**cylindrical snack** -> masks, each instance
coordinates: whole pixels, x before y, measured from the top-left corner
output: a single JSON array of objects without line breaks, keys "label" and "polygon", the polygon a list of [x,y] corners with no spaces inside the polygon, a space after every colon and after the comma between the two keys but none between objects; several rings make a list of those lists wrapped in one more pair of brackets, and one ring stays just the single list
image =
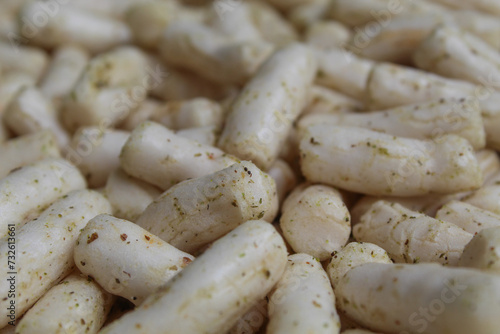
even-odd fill
[{"label": "cylindrical snack", "polygon": [[253,163],[244,161],[217,172],[195,179],[184,181],[166,191],[152,203],[148,207],[138,219],[136,223],[175,247],[191,254],[205,245],[224,235],[246,221],[252,219],[262,219],[272,221],[276,215],[278,208],[278,202],[275,183],[271,177],[257,168]]},{"label": "cylindrical snack", "polygon": [[61,154],[55,137],[50,130],[44,130],[27,135],[20,136],[0,144],[0,156],[3,160],[0,164],[0,179],[8,175],[12,170],[35,162],[41,160],[49,158],[60,158]]},{"label": "cylindrical snack", "polygon": [[304,39],[307,44],[318,49],[325,50],[340,48],[344,46],[352,35],[352,31],[340,22],[329,20],[315,22],[307,28]]},{"label": "cylindrical snack", "polygon": [[445,134],[455,134],[463,137],[469,141],[474,149],[484,148],[486,139],[480,110],[478,106],[472,106],[466,103],[451,99],[447,100],[440,100],[403,106],[379,111],[375,111],[367,113],[352,113],[322,114],[308,115],[301,118],[298,124],[299,129],[315,124],[325,124],[360,127],[397,136],[419,139],[429,139],[436,138]]},{"label": "cylindrical snack", "polygon": [[333,0],[329,9],[329,13],[332,18],[341,22],[352,28],[372,22],[377,22],[386,26],[387,22],[399,15],[404,15],[439,11],[442,7],[434,4],[430,2],[406,0],[401,0],[398,2],[388,2],[384,0]]},{"label": "cylindrical snack", "polygon": [[447,13],[453,18],[453,22],[461,29],[481,38],[481,39],[492,47],[496,49],[500,48],[500,22],[497,17],[489,13],[485,13],[472,10],[454,10]]},{"label": "cylindrical snack", "polygon": [[178,250],[135,224],[106,214],[102,214],[91,219],[81,232],[74,250],[74,260],[76,265],[82,273],[91,277],[101,286],[110,293],[126,298],[136,305],[140,305],[146,298],[195,259],[192,255]]},{"label": "cylindrical snack", "polygon": [[45,95],[53,99],[62,97],[69,93],[78,80],[89,60],[89,55],[85,49],[75,45],[64,45],[57,49],[54,54],[52,61],[49,66],[40,83],[40,91]]},{"label": "cylindrical snack", "polygon": [[188,128],[207,126],[213,126],[220,128],[224,120],[224,111],[219,103],[205,98],[196,98],[189,100],[168,102],[155,110],[150,119],[163,125],[172,130],[176,130]]},{"label": "cylindrical snack", "polygon": [[85,9],[102,15],[119,19],[124,19],[126,14],[129,9],[135,5],[150,3],[150,0],[72,0],[71,2],[75,4],[79,8]]},{"label": "cylindrical snack", "polygon": [[364,100],[366,95],[366,86],[369,75],[374,65],[373,61],[355,56],[342,48],[323,51],[317,50],[316,54],[318,61],[318,75],[316,81],[317,83],[338,91],[355,99]]},{"label": "cylindrical snack", "polygon": [[294,189],[297,182],[297,178],[294,172],[287,162],[279,158],[271,167],[267,172],[275,181],[277,190],[278,198],[281,204],[285,199],[289,192]]},{"label": "cylindrical snack", "polygon": [[252,160],[256,165],[265,170],[269,168],[277,157],[294,121],[297,117],[306,103],[307,95],[316,71],[315,60],[311,52],[305,47],[299,44],[291,44],[276,53],[265,62],[251,80],[245,86],[231,108],[218,144],[222,149],[243,159]]},{"label": "cylindrical snack", "polygon": [[442,22],[446,21],[447,17],[440,12],[425,12],[386,18],[383,25],[376,22],[378,21],[372,21],[364,26],[355,28],[355,33],[346,48],[350,51],[362,57],[378,61],[394,62],[405,64],[411,63],[412,55],[419,45],[432,30]]},{"label": "cylindrical snack", "polygon": [[159,290],[146,299],[143,304],[102,330],[100,334],[123,333],[148,333],[161,332],[167,334],[171,333],[196,334],[202,332],[209,334],[225,333],[235,324],[239,317],[243,315],[259,300],[267,294],[283,274],[287,261],[285,244],[275,229],[269,223],[262,221],[249,221],[217,241],[203,254]]},{"label": "cylindrical snack", "polygon": [[48,62],[48,56],[45,51],[31,47],[16,45],[14,46],[10,43],[6,41],[0,41],[0,61],[2,64],[2,69],[4,72],[11,71],[13,72],[18,71],[27,74],[35,80],[33,81],[38,81],[38,80],[44,72]]},{"label": "cylindrical snack", "polygon": [[16,227],[20,227],[43,211],[48,206],[60,197],[65,195],[74,190],[84,189],[86,186],[85,180],[77,168],[72,165],[67,161],[62,159],[45,159],[23,167],[0,180],[0,211],[2,215],[0,219],[0,236],[7,235],[7,226],[13,223]]},{"label": "cylindrical snack", "polygon": [[[37,1],[32,2],[28,1],[22,8],[19,14],[19,23],[22,28],[23,37],[29,40],[33,44],[47,48],[53,48],[72,43],[82,46],[93,54],[106,51],[117,45],[124,44],[131,41],[131,33],[129,27],[122,21],[75,6],[69,3],[61,5],[57,3],[47,4]],[[40,12],[44,14],[42,18],[46,24],[36,26],[30,21],[40,16]]]},{"label": "cylindrical snack", "polygon": [[310,185],[306,183],[296,188],[288,197],[283,204],[282,209],[282,215],[280,219],[280,226],[286,240],[296,253],[307,253],[322,261],[329,259],[333,251],[337,251],[347,243],[351,232],[350,217],[349,211],[342,199],[342,195],[335,189],[324,185]]},{"label": "cylindrical snack", "polygon": [[383,109],[444,98],[454,98],[459,99],[465,97],[469,92],[472,93],[473,89],[468,91],[473,85],[462,81],[447,79],[440,76],[411,68],[387,63],[381,63],[374,66],[367,81],[367,100],[368,106],[372,109]]},{"label": "cylindrical snack", "polygon": [[475,36],[466,32],[462,32],[452,26],[441,26],[434,30],[420,45],[413,55],[414,62],[419,68],[452,78],[464,80],[480,85],[486,81],[497,82],[500,80],[500,55],[497,49],[494,48]]},{"label": "cylindrical snack", "polygon": [[480,269],[493,274],[500,275],[500,226],[490,228],[479,231],[465,248],[463,253],[458,263],[459,266]]},{"label": "cylindrical snack", "polygon": [[500,93],[494,89],[496,84],[490,80],[485,81],[485,86],[477,86],[464,81],[444,78],[434,74],[407,67],[385,63],[381,63],[374,66],[367,83],[367,104],[372,109],[382,109],[435,100],[452,98],[467,103],[472,106],[479,106],[483,117],[488,146],[495,149],[500,149],[500,133],[498,129],[500,125]]},{"label": "cylindrical snack", "polygon": [[147,207],[154,199],[161,195],[161,191],[157,188],[150,184],[130,176],[120,169],[117,169],[110,174],[107,180],[104,192],[113,209],[113,215],[117,217],[135,222],[137,219]]},{"label": "cylindrical snack", "polygon": [[163,81],[168,74],[153,67],[144,53],[136,47],[128,46],[123,46],[106,53],[100,54],[92,59],[70,93],[65,99],[61,114],[62,120],[67,128],[74,131],[80,127],[93,125],[104,128],[118,124],[126,118],[128,114],[135,110],[146,97],[149,90],[159,82]]},{"label": "cylindrical snack", "polygon": [[198,10],[194,7],[185,7],[176,1],[139,1],[127,9],[124,19],[130,28],[135,42],[147,48],[156,48],[160,41],[166,27],[174,21],[185,20],[197,22],[204,20],[208,11],[204,8]]},{"label": "cylindrical snack", "polygon": [[220,149],[177,135],[172,131],[157,123],[147,121],[140,124],[131,134],[120,155],[121,167],[130,175],[155,185],[164,190],[182,181],[192,178],[200,177],[223,169],[239,161],[238,159],[225,153]]},{"label": "cylindrical snack", "polygon": [[[15,308],[18,318],[26,311],[49,289],[72,271],[74,267],[73,254],[73,249],[81,229],[86,225],[89,219],[101,213],[111,212],[111,208],[108,202],[103,196],[96,192],[88,190],[79,190],[64,196],[48,208],[37,218],[15,231],[16,245],[18,255],[16,263],[17,273],[14,279],[17,283]],[[9,312],[10,298],[8,298],[10,285],[9,279],[9,270],[6,265],[2,270],[0,284],[0,328],[6,325],[9,320],[7,316]],[[7,254],[9,249],[8,236],[0,239],[0,254]]]},{"label": "cylindrical snack", "polygon": [[74,135],[69,148],[67,149],[66,158],[76,164],[87,180],[89,187],[96,188],[104,186],[111,172],[120,166],[119,156],[123,146],[130,136],[129,132],[111,129],[103,129],[95,126],[91,127],[82,128]]},{"label": "cylindrical snack", "polygon": [[269,309],[269,322],[266,333],[271,334],[294,334],[313,333],[336,334],[340,333],[340,321],[335,306],[335,298],[330,281],[320,262],[310,254],[300,254],[289,255],[287,265],[284,273],[270,296]]},{"label": "cylindrical snack", "polygon": [[254,73],[273,51],[273,45],[263,40],[233,41],[224,35],[207,26],[193,22],[178,21],[171,24],[166,28],[159,43],[160,53],[163,59],[169,64],[189,69],[214,82],[221,84],[244,84]]},{"label": "cylindrical snack", "polygon": [[462,199],[465,202],[473,205],[482,209],[490,211],[496,214],[500,215],[500,184],[494,184],[488,185],[482,187],[466,197]]},{"label": "cylindrical snack", "polygon": [[308,181],[320,182],[351,191],[373,195],[410,196],[425,195],[431,193],[449,193],[477,189],[482,183],[482,174],[472,148],[466,139],[453,135],[443,135],[437,141],[411,139],[394,136],[360,128],[316,124],[311,126],[304,132],[300,144],[302,172]]},{"label": "cylindrical snack", "polygon": [[409,210],[398,204],[384,201],[377,201],[361,218],[360,223],[353,227],[353,234],[357,241],[370,242],[384,248],[395,262],[417,263],[422,262],[437,262],[447,265],[456,265],[465,246],[473,238],[472,234],[449,222],[441,221],[417,212]]},{"label": "cylindrical snack", "polygon": [[[381,196],[376,197],[372,196],[365,196],[358,201],[350,210],[353,225],[358,223],[361,216],[370,208],[372,204],[379,200],[397,203],[413,211],[420,212],[432,217],[436,216],[437,219],[448,221],[443,216],[437,217],[436,214],[445,204],[455,201],[459,201],[472,193],[471,191],[462,192],[442,195],[440,194],[429,194],[421,196],[411,197]],[[500,167],[500,159],[495,151],[487,149],[476,151],[475,155],[483,175],[483,186],[491,183],[495,183],[497,173],[500,180],[500,172],[496,172]],[[476,223],[472,221],[463,222],[464,225],[456,224],[468,231],[465,226],[473,227]],[[457,209],[462,214],[462,210]],[[463,217],[467,217],[466,213]]]},{"label": "cylindrical snack", "polygon": [[294,26],[297,30],[302,31],[307,29],[311,25],[326,18],[327,12],[330,2],[329,0],[309,0],[309,2],[297,6],[293,8],[287,12],[287,18]]},{"label": "cylindrical snack", "polygon": [[6,73],[1,79],[0,90],[0,116],[12,100],[18,93],[23,87],[28,87],[32,86],[36,84],[36,79],[27,74],[22,72],[15,71]]},{"label": "cylindrical snack", "polygon": [[241,2],[230,8],[232,10],[223,10],[229,8],[226,4],[221,3],[217,4],[213,4],[214,11],[208,11],[207,24],[215,30],[229,37],[233,41],[266,41],[265,36],[262,36],[262,32],[258,29],[257,25],[254,21],[254,17],[252,11],[255,8],[248,2]]},{"label": "cylindrical snack", "polygon": [[500,215],[480,208],[465,202],[455,200],[447,203],[438,210],[435,217],[436,219],[446,221],[454,224],[460,227],[466,231],[474,235],[484,229],[500,226]]},{"label": "cylindrical snack", "polygon": [[64,331],[79,334],[92,334],[97,333],[104,323],[114,301],[113,296],[102,289],[98,284],[77,272],[75,272],[65,278],[55,286],[45,293],[23,317],[16,327],[16,333],[22,334],[51,333],[58,333]]},{"label": "cylindrical snack", "polygon": [[444,205],[454,200],[460,200],[466,196],[471,192],[463,192],[459,193],[455,193],[447,195],[433,194],[410,197],[384,196],[363,196],[350,210],[353,226],[359,222],[362,215],[367,212],[372,205],[379,200],[384,200],[393,203],[397,203],[413,211],[417,211],[432,217],[435,216],[437,211]]},{"label": "cylindrical snack", "polygon": [[498,315],[500,311],[500,277],[469,269],[444,267],[437,264],[396,265],[392,264],[369,263],[357,267],[349,271],[334,289],[338,302],[338,307],[349,316],[364,326],[373,330],[389,333],[418,333],[439,334],[445,333],[464,334],[494,334],[500,326]]},{"label": "cylindrical snack", "polygon": [[3,117],[5,124],[17,134],[22,135],[33,133],[45,129],[49,129],[53,132],[57,139],[59,145],[62,149],[69,144],[69,135],[58,120],[57,112],[51,100],[42,93],[38,88],[32,87],[27,87],[20,90],[6,109]]},{"label": "cylindrical snack", "polygon": [[334,288],[336,287],[342,277],[350,270],[360,265],[367,263],[393,263],[386,251],[382,248],[374,244],[365,242],[351,242],[341,249],[341,250],[333,252],[331,260],[326,268],[327,273]]},{"label": "cylindrical snack", "polygon": [[[255,1],[248,2],[251,12],[251,17],[258,30],[260,31],[262,37],[267,41],[279,47],[284,46],[298,39],[297,33],[289,22],[273,7],[265,2]],[[224,5],[224,3],[220,3],[219,4]]]}]

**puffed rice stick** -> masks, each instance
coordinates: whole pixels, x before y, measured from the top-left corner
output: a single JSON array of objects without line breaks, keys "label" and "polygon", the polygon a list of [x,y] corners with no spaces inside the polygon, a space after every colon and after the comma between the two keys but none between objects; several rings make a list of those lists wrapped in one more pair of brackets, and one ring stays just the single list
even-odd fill
[{"label": "puffed rice stick", "polygon": [[492,274],[500,275],[500,226],[489,228],[479,231],[465,248],[463,253],[459,261],[458,265],[462,267],[476,268]]},{"label": "puffed rice stick", "polygon": [[150,183],[164,190],[182,181],[192,178],[200,177],[223,169],[240,160],[214,147],[177,135],[172,131],[157,123],[147,121],[140,124],[131,134],[128,140],[123,147],[120,158],[122,169],[130,175]]},{"label": "puffed rice stick", "polygon": [[333,188],[322,185],[310,185],[306,183],[295,188],[293,192],[289,195],[283,204],[282,209],[282,215],[280,219],[280,226],[286,240],[296,253],[307,253],[322,261],[329,259],[333,251],[337,251],[347,243],[351,232],[350,215],[340,192]]},{"label": "puffed rice stick", "polygon": [[110,203],[113,209],[113,216],[135,222],[142,213],[153,200],[161,195],[161,191],[152,185],[128,175],[121,169],[117,169],[109,175],[104,191],[106,196]]},{"label": "puffed rice stick", "polygon": [[267,294],[283,274],[287,260],[285,244],[272,225],[262,221],[248,221],[214,243],[210,248],[190,265],[147,299],[140,306],[103,329],[100,334],[121,333],[152,333],[156,332],[169,333],[225,333],[236,323],[239,317],[243,315],[259,300]]},{"label": "puffed rice stick", "polygon": [[40,49],[28,46],[21,46],[13,45],[5,41],[0,41],[0,61],[2,64],[2,69],[4,73],[9,71],[25,73],[31,77],[36,81],[41,77],[47,66],[49,58],[46,52]]},{"label": "puffed rice stick", "polygon": [[380,111],[374,111],[367,113],[334,113],[309,115],[301,118],[298,124],[299,129],[306,128],[312,124],[325,124],[360,127],[397,136],[419,139],[429,139],[436,138],[445,134],[454,134],[464,137],[470,142],[474,149],[484,148],[486,139],[480,109],[476,106],[472,106],[467,103],[452,99],[448,100],[442,99],[435,101],[397,107]]},{"label": "puffed rice stick", "polygon": [[11,102],[4,112],[4,123],[17,134],[22,135],[28,134],[40,131],[44,129],[50,129],[54,134],[60,147],[65,148],[69,143],[70,138],[68,133],[59,121],[57,111],[51,100],[46,96],[36,87],[25,87],[20,90],[16,96],[14,96]]},{"label": "puffed rice stick", "polygon": [[366,242],[351,242],[341,249],[332,253],[332,257],[326,268],[327,273],[334,288],[336,287],[343,276],[352,269],[360,265],[367,263],[393,263],[386,251],[382,248],[374,244]]},{"label": "puffed rice stick", "polygon": [[273,45],[263,40],[233,41],[226,36],[209,27],[191,22],[178,21],[171,24],[166,28],[159,43],[160,54],[166,63],[194,71],[205,78],[220,84],[243,84],[250,78],[265,60],[269,57],[273,50]]},{"label": "puffed rice stick", "polygon": [[103,128],[115,125],[127,117],[129,113],[135,110],[146,97],[150,88],[163,80],[169,75],[153,65],[143,52],[136,47],[128,46],[122,46],[111,51],[100,54],[92,59],[74,87],[65,99],[61,113],[62,121],[67,128],[73,131],[82,126],[99,126]]},{"label": "puffed rice stick", "polygon": [[438,210],[435,217],[436,219],[446,221],[454,224],[460,227],[466,231],[475,235],[484,229],[500,226],[500,215],[480,208],[465,202],[455,200],[447,203]]},{"label": "puffed rice stick", "polygon": [[318,61],[318,75],[316,81],[317,83],[338,91],[355,99],[363,101],[366,95],[365,91],[368,77],[374,65],[373,61],[361,58],[343,49],[332,49],[326,51],[316,50],[316,54]]},{"label": "puffed rice stick", "polygon": [[136,305],[140,305],[147,297],[173,277],[194,260],[194,257],[187,253],[180,251],[133,223],[106,214],[102,214],[91,219],[81,232],[78,238],[74,252],[75,263],[82,273],[91,277],[101,286],[110,293],[126,298]]},{"label": "puffed rice stick", "polygon": [[104,186],[111,172],[120,166],[119,158],[122,148],[130,136],[129,132],[112,129],[102,129],[95,126],[82,128],[75,133],[73,137],[69,148],[67,149],[66,158],[75,163],[86,178],[90,188],[96,188]]},{"label": "puffed rice stick", "polygon": [[22,334],[37,333],[56,333],[62,331],[74,333],[90,334],[97,333],[104,323],[107,315],[115,299],[112,295],[106,292],[95,282],[91,279],[85,277],[78,272],[75,272],[68,276],[44,294],[30,310],[25,314],[16,327],[16,333]]},{"label": "puffed rice stick", "polygon": [[214,173],[182,182],[166,191],[145,209],[135,223],[182,251],[192,253],[209,243],[219,238],[247,220],[254,219],[263,219],[271,222],[277,214],[278,206],[278,201],[275,183],[271,177],[260,170],[251,162],[244,161]]},{"label": "puffed rice stick", "polygon": [[2,114],[15,96],[17,95],[19,91],[25,87],[30,87],[36,85],[36,80],[28,74],[21,72],[15,71],[4,74],[0,80],[0,114]]},{"label": "puffed rice stick", "polygon": [[[378,200],[382,200],[397,203],[411,210],[420,212],[432,217],[436,216],[437,212],[447,203],[460,200],[471,194],[471,191],[442,195],[429,194],[420,196],[412,197],[378,196],[380,197],[366,196],[360,199],[350,210],[353,224],[357,224],[360,218],[369,208],[372,204]],[[500,159],[495,151],[486,149],[474,153],[484,176],[483,186],[489,184],[489,182],[494,181],[500,167]],[[447,220],[441,217],[441,220]]]},{"label": "puffed rice stick", "polygon": [[353,227],[353,235],[357,241],[370,242],[384,248],[395,262],[402,263],[436,262],[446,265],[456,265],[460,256],[468,242],[472,239],[473,235],[452,223],[443,221],[409,210],[398,204],[384,201],[377,201],[371,207],[361,218],[359,223]]},{"label": "puffed rice stick", "polygon": [[265,62],[254,76],[245,86],[233,104],[226,119],[225,125],[218,144],[223,150],[240,158],[252,160],[256,165],[263,169],[268,169],[276,159],[294,121],[297,117],[306,103],[307,94],[316,71],[316,62],[310,50],[301,44],[292,44],[277,52]]},{"label": "puffed rice stick", "polygon": [[482,174],[470,144],[463,138],[453,135],[444,135],[435,142],[398,137],[360,128],[316,124],[309,127],[302,137],[300,144],[302,173],[310,182],[320,182],[347,190],[371,195],[412,196],[440,193],[444,194],[476,189],[483,183]]},{"label": "puffed rice stick", "polygon": [[270,296],[269,311],[269,322],[266,333],[271,334],[285,334],[320,333],[336,334],[340,333],[340,322],[335,305],[335,296],[328,277],[318,260],[311,255],[298,253],[289,256],[287,265],[284,273]]},{"label": "puffed rice stick", "polygon": [[[16,314],[18,318],[25,312],[43,295],[54,285],[74,269],[73,249],[81,229],[86,225],[88,220],[98,214],[110,212],[111,208],[108,202],[103,196],[96,192],[88,190],[79,190],[70,193],[57,201],[48,208],[37,218],[15,231],[17,258],[16,265],[17,271],[16,280],[17,284],[16,295]],[[2,278],[0,282],[0,307],[0,328],[6,325],[9,320],[7,307],[10,302],[8,298],[10,284],[7,280],[9,270],[6,265],[1,272]],[[8,236],[0,239],[0,255],[8,254]]]},{"label": "puffed rice stick", "polygon": [[372,22],[379,22],[380,26],[400,15],[404,15],[434,12],[443,10],[444,8],[431,2],[425,1],[418,1],[404,0],[396,2],[389,2],[382,0],[335,0],[331,2],[329,10],[329,15],[333,18],[352,28]]},{"label": "puffed rice stick", "polygon": [[433,100],[453,98],[473,106],[479,106],[483,117],[488,146],[495,149],[500,148],[500,132],[496,130],[500,125],[500,93],[494,89],[499,84],[492,81],[485,82],[487,87],[479,86],[463,81],[444,78],[434,74],[406,67],[384,63],[374,66],[367,83],[367,104],[372,109],[383,109]]},{"label": "puffed rice stick", "polygon": [[191,22],[203,22],[209,14],[209,11],[204,8],[199,9],[195,7],[188,7],[182,6],[178,1],[157,1],[153,2],[147,1],[140,1],[128,7],[125,13],[124,18],[131,31],[135,42],[146,48],[156,48],[161,39],[164,30],[173,22],[183,20]]},{"label": "puffed rice stick", "polygon": [[484,84],[485,81],[496,82],[500,82],[500,55],[497,50],[473,35],[459,30],[451,26],[442,26],[434,30],[420,45],[413,55],[414,62],[419,68],[451,78],[465,80],[478,85]]},{"label": "puffed rice stick", "polygon": [[[52,3],[36,2],[27,2],[21,9],[19,15],[19,25],[21,26],[22,38],[28,39],[31,43],[46,48],[52,48],[71,43],[80,45],[90,52],[94,54],[106,51],[118,45],[127,43],[131,41],[131,33],[129,27],[122,21],[78,7],[68,3],[61,5],[57,3]],[[46,22],[44,25],[36,26],[31,21],[39,13],[47,14],[46,7],[51,15],[46,15]],[[29,18],[24,21],[23,18]]]},{"label": "puffed rice stick", "polygon": [[193,128],[207,126],[214,126],[217,128],[221,128],[224,121],[224,111],[221,105],[218,103],[209,99],[203,98],[195,98],[195,99],[167,102],[156,109],[149,119],[163,125],[172,130],[177,130],[189,128]]},{"label": "puffed rice stick", "polygon": [[69,44],[71,45],[64,45],[56,50],[48,67],[40,82],[40,91],[45,95],[53,99],[57,98],[61,98],[70,92],[73,87],[82,73],[89,60],[89,55],[86,50],[78,46]]},{"label": "puffed rice stick", "polygon": [[420,333],[439,334],[443,333],[466,334],[494,334],[500,325],[500,321],[497,315],[500,311],[500,277],[469,269],[444,267],[437,264],[408,264],[402,265],[370,263],[356,267],[348,272],[334,289],[338,302],[339,309],[364,326],[376,331],[392,333]]},{"label": "puffed rice stick", "polygon": [[306,43],[312,47],[322,50],[328,50],[343,47],[352,36],[352,31],[340,22],[329,20],[315,22],[308,27],[304,34],[304,39]]},{"label": "puffed rice stick", "polygon": [[85,181],[79,170],[64,159],[58,159],[48,158],[23,167],[0,180],[0,211],[2,215],[0,219],[0,236],[7,235],[7,226],[12,223],[18,228],[36,216],[48,206],[55,201],[61,196],[65,195],[74,190],[82,189],[86,187]]},{"label": "puffed rice stick", "polygon": [[482,209],[487,210],[500,215],[500,184],[493,184],[491,185],[487,185],[482,187],[471,194],[462,199],[463,201],[478,207]]}]

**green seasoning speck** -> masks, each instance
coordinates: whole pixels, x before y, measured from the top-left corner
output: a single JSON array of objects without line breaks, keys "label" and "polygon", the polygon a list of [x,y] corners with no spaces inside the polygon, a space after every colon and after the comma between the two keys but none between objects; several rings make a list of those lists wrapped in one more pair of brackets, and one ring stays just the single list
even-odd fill
[{"label": "green seasoning speck", "polygon": [[382,147],[379,147],[378,149],[378,153],[381,154],[389,156],[389,153],[387,149]]}]

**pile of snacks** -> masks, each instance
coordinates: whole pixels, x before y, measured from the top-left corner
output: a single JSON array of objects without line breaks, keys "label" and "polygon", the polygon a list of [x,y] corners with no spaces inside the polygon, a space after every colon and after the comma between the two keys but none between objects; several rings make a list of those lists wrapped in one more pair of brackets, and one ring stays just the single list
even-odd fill
[{"label": "pile of snacks", "polygon": [[319,333],[372,334],[500,334],[500,132],[500,2],[496,0],[89,0],[0,0],[0,334],[56,333],[289,334]]}]

